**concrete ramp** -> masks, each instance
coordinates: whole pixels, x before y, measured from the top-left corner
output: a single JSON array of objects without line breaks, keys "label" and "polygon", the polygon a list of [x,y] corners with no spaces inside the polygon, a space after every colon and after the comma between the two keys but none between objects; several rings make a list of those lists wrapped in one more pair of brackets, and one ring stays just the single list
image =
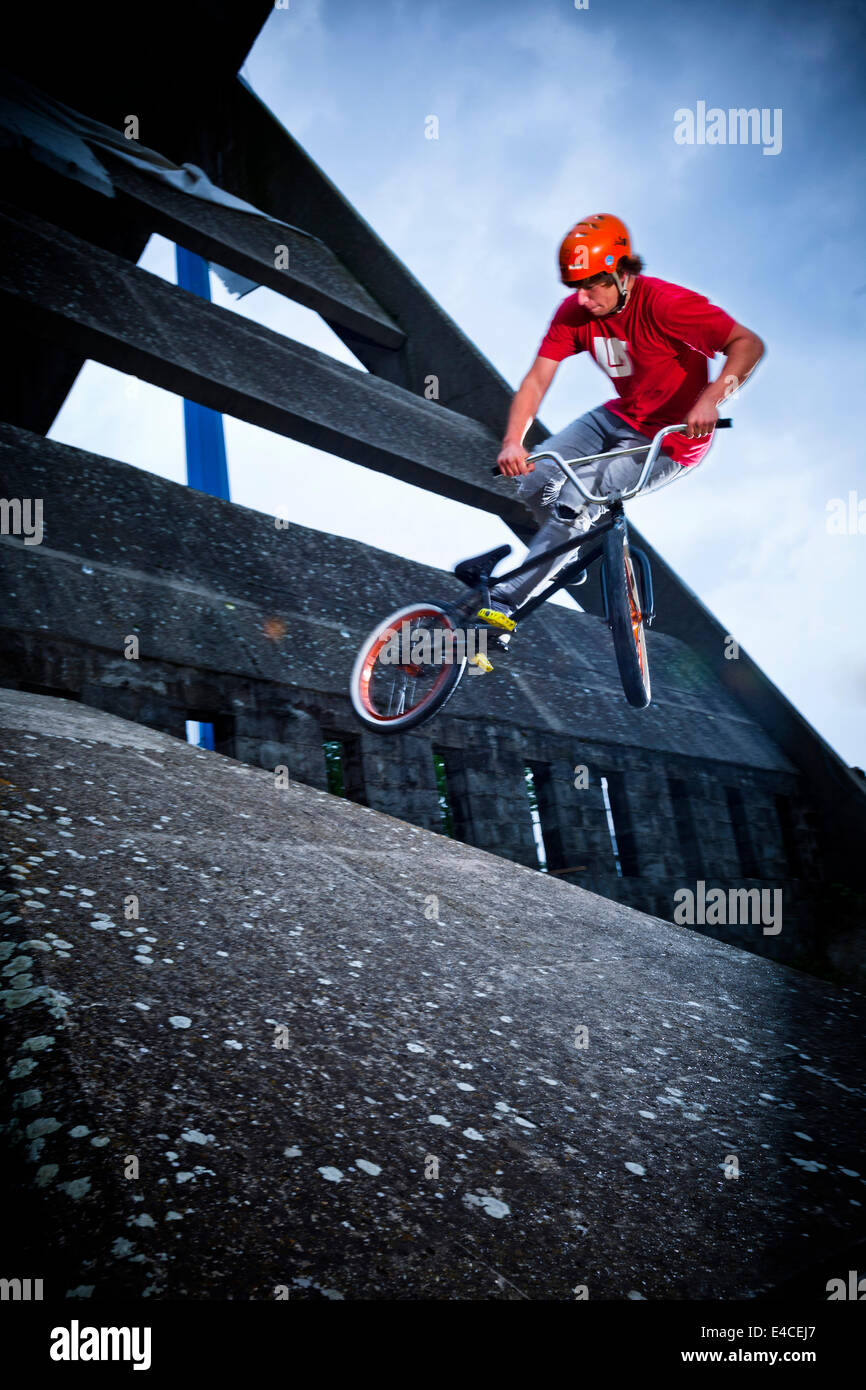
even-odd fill
[{"label": "concrete ramp", "polygon": [[24,1232],[3,1273],[45,1279],[45,1298],[326,1299],[558,1299],[748,1299],[799,1279],[798,1291],[823,1301],[828,1271],[846,1279],[851,1251],[864,1234],[863,1078],[853,1059],[862,1050],[864,997],[389,817],[253,768],[72,702],[0,690],[0,788],[10,851],[2,904],[8,1161]]}]

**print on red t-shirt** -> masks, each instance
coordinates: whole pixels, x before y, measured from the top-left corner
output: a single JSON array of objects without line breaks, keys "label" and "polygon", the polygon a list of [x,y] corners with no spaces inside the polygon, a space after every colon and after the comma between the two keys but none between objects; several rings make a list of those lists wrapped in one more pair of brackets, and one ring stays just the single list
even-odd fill
[{"label": "print on red t-shirt", "polygon": [[[576,293],[565,298],[557,310],[538,349],[538,355],[557,361],[586,350],[612,381],[617,395],[603,405],[643,434],[651,435],[664,426],[680,423],[709,381],[708,361],[724,347],[736,324],[733,318],[702,295],[655,277],[636,276],[627,304],[621,312],[598,319],[578,305]],[[713,438],[690,440],[674,434],[665,439],[663,449],[684,466],[695,465],[706,452]]]}]

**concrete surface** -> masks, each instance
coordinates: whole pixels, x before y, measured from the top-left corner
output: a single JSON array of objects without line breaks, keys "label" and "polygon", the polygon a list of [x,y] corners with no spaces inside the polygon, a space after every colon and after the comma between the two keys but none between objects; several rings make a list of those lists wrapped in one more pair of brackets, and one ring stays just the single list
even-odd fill
[{"label": "concrete surface", "polygon": [[[863,1236],[863,997],[298,783],[278,789],[272,775],[75,703],[0,689],[0,787],[9,842],[2,920],[10,1181],[24,1234],[4,1274],[44,1278],[46,1297],[271,1299],[282,1286],[293,1299],[572,1299],[583,1285],[591,1299],[739,1299],[757,1297],[795,1276],[808,1296],[825,1300],[821,1261],[846,1278],[851,1247]],[[124,917],[131,894],[140,916]],[[724,1176],[731,1155],[741,1176]]]}]

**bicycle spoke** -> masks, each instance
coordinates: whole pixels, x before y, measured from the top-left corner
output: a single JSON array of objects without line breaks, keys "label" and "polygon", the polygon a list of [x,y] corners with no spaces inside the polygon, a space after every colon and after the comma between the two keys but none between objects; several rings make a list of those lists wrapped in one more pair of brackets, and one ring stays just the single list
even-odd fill
[{"label": "bicycle spoke", "polygon": [[399,716],[405,712],[406,700],[407,679],[404,672],[400,685],[400,689],[397,708],[394,713]]}]

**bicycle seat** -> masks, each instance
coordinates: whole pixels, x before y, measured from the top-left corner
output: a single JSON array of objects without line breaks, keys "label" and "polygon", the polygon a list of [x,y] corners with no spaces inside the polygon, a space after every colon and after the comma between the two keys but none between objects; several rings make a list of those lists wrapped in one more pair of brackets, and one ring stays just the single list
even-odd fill
[{"label": "bicycle seat", "polygon": [[475,587],[478,583],[482,574],[490,576],[496,565],[512,551],[512,547],[508,544],[504,544],[488,552],[459,562],[454,568],[454,575],[469,587]]}]

